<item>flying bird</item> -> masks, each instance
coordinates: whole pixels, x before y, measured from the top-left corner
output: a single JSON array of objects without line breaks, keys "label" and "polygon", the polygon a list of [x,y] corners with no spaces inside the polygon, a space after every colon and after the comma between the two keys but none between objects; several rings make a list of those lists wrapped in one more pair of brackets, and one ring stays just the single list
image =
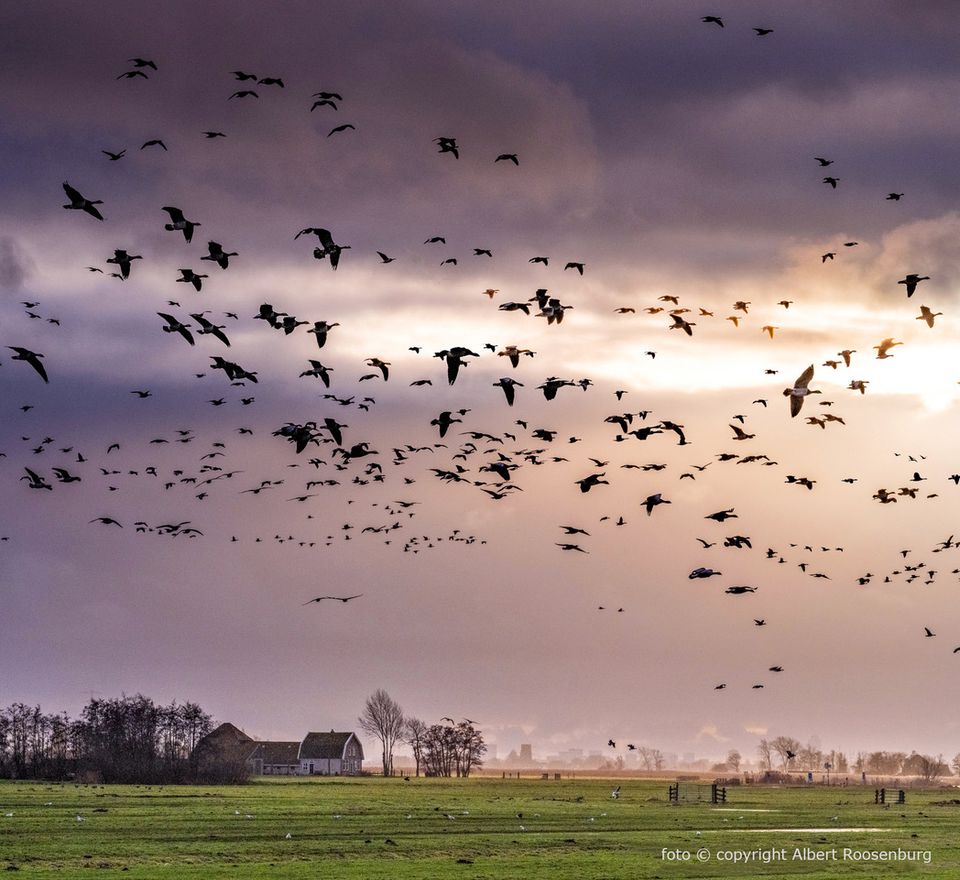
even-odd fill
[{"label": "flying bird", "polygon": [[192,347],[195,343],[193,337],[189,330],[189,326],[182,324],[177,318],[165,313],[157,313],[166,323],[161,329],[166,333],[178,332]]},{"label": "flying bird", "polygon": [[912,273],[906,275],[904,279],[900,280],[896,283],[905,285],[908,298],[912,296],[915,291],[918,284],[923,281],[930,279],[930,276],[923,276]]},{"label": "flying bird", "polygon": [[45,369],[41,361],[44,355],[22,347],[11,346],[6,347],[15,352],[11,359],[23,361],[28,364],[35,370],[45,383],[49,383],[49,379]]},{"label": "flying bird", "polygon": [[801,410],[805,397],[812,393],[821,393],[818,391],[811,391],[808,386],[814,375],[814,366],[811,364],[796,380],[793,387],[784,389],[783,394],[790,399],[790,403],[791,417],[796,417]]},{"label": "flying bird", "polygon": [[78,191],[65,181],[62,185],[70,204],[63,205],[64,209],[81,210],[99,220],[103,221],[103,217],[100,212],[95,206],[103,203],[102,200],[88,200]]},{"label": "flying bird", "polygon": [[195,228],[202,225],[198,222],[187,220],[181,209],[171,206],[161,208],[169,215],[170,222],[164,225],[165,231],[182,231],[185,241],[191,242],[193,234]]},{"label": "flying bird", "polygon": [[434,139],[434,141],[438,146],[438,152],[443,153],[452,153],[456,159],[459,159],[459,147],[456,138],[446,137],[439,137]]}]

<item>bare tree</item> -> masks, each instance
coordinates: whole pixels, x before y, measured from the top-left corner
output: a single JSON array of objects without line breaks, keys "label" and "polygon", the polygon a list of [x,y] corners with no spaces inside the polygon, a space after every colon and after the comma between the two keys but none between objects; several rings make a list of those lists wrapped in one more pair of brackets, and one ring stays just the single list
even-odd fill
[{"label": "bare tree", "polygon": [[942,753],[935,757],[928,755],[921,755],[914,752],[908,758],[904,764],[902,771],[905,775],[912,775],[917,776],[920,782],[927,785],[936,784],[940,777],[948,774],[949,770],[943,759]]},{"label": "bare tree", "polygon": [[428,725],[420,719],[415,717],[410,717],[405,720],[404,741],[411,746],[415,763],[415,775],[419,777],[426,737],[428,730]]},{"label": "bare tree", "polygon": [[960,753],[956,754],[951,762],[951,767],[953,771],[954,775],[960,776]]},{"label": "bare tree", "polygon": [[787,769],[794,758],[800,751],[800,742],[794,738],[783,736],[778,736],[770,742],[770,747],[781,759],[783,768]]},{"label": "bare tree", "polygon": [[483,757],[487,749],[481,732],[465,721],[454,726],[435,724],[425,729],[422,740],[422,758],[426,776],[443,777],[468,777],[473,768],[481,766]]},{"label": "bare tree", "polygon": [[654,765],[654,769],[657,771],[661,771],[663,769],[665,760],[662,751],[659,749],[653,749],[652,757]]},{"label": "bare tree", "polygon": [[770,770],[772,767],[772,755],[770,743],[765,739],[761,739],[757,748],[760,766],[761,769],[766,770]]},{"label": "bare tree", "polygon": [[358,719],[358,724],[363,731],[379,740],[382,746],[382,768],[384,777],[393,775],[393,750],[397,742],[402,740],[404,729],[404,717],[401,707],[383,689],[379,689],[367,699],[363,711]]},{"label": "bare tree", "polygon": [[727,766],[735,773],[739,772],[739,770],[742,759],[740,752],[735,749],[733,749],[728,752],[726,759]]},{"label": "bare tree", "polygon": [[812,771],[818,769],[822,764],[824,759],[823,752],[811,743],[802,748],[799,752],[799,760],[803,769],[807,771]]}]

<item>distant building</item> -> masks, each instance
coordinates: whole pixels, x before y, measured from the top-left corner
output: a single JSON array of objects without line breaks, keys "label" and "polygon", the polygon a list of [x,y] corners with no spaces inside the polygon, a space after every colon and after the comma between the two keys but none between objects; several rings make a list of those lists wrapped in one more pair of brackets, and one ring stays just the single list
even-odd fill
[{"label": "distant building", "polygon": [[251,765],[251,772],[255,775],[299,775],[300,771],[299,751],[301,742],[257,742],[255,747],[248,759]]},{"label": "distant building", "polygon": [[532,744],[520,744],[519,760],[522,762],[533,762],[532,748]]},{"label": "distant building", "polygon": [[302,741],[255,741],[230,723],[224,723],[200,740],[194,752],[198,762],[211,764],[227,760],[231,763],[245,765],[251,775],[355,775],[361,773],[364,756],[360,741],[353,732],[309,732]]},{"label": "distant building", "polygon": [[309,733],[300,744],[298,755],[300,768],[299,775],[354,775],[361,772],[363,756],[362,747],[355,734],[330,731],[329,733]]}]

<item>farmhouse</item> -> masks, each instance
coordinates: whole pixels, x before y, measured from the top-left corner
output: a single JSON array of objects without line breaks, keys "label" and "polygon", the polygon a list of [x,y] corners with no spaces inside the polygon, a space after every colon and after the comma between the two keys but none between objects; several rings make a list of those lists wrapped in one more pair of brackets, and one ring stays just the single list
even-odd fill
[{"label": "farmhouse", "polygon": [[363,750],[360,742],[353,732],[310,732],[300,741],[255,741],[229,723],[224,723],[199,741],[195,754],[203,756],[205,760],[228,759],[235,762],[239,757],[252,775],[355,775],[362,772]]}]

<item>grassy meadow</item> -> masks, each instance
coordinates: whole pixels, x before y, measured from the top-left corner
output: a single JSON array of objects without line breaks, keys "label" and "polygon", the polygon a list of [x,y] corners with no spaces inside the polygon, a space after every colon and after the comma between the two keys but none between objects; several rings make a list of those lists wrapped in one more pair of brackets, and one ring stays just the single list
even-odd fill
[{"label": "grassy meadow", "polygon": [[[470,779],[466,780],[312,778],[260,781],[244,786],[203,787],[87,786],[0,782],[0,868],[21,877],[230,878],[576,878],[812,877],[816,878],[918,876],[948,878],[960,877],[960,803],[946,804],[960,794],[951,790],[907,791],[907,805],[876,806],[872,788],[750,786],[731,788],[722,810],[707,804],[669,805],[666,780],[621,780],[621,798],[610,798],[615,782],[595,779],[533,780]],[[930,850],[932,864],[843,861],[842,848],[861,850]],[[764,851],[785,850],[784,860],[738,864],[721,860],[735,850]],[[689,860],[664,861],[663,848],[690,852]],[[815,854],[836,848],[837,860],[814,862]],[[794,848],[810,848],[806,859],[793,859]],[[709,851],[709,861],[697,860],[700,850]]]}]

